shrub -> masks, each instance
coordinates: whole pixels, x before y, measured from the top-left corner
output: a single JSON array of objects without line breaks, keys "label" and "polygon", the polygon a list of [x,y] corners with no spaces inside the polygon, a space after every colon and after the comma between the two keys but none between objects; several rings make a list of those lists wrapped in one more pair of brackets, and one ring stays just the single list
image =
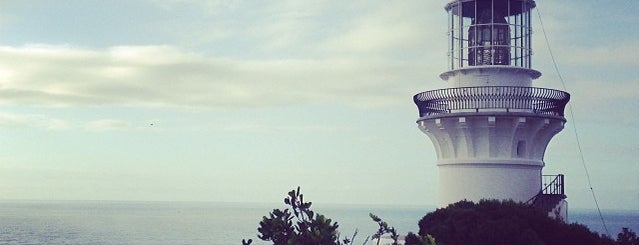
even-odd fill
[{"label": "shrub", "polygon": [[[437,239],[437,243],[441,245],[472,244],[482,245],[503,244],[594,244],[611,245],[615,242],[607,237],[599,235],[588,230],[585,226],[577,224],[566,224],[558,220],[551,219],[547,215],[527,205],[510,201],[483,200],[476,204],[469,201],[462,201],[452,204],[445,208],[439,209],[424,216],[419,222],[419,235],[424,236],[430,234]],[[411,245],[419,243],[409,243],[407,238],[407,245]]]}]

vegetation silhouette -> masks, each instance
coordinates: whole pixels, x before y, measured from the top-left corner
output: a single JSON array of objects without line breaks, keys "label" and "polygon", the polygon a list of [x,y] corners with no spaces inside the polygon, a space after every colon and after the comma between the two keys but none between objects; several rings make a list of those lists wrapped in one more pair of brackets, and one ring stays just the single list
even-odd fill
[{"label": "vegetation silhouette", "polygon": [[[403,244],[408,245],[461,245],[472,244],[476,245],[513,244],[530,245],[549,244],[635,245],[639,245],[639,239],[634,231],[624,227],[618,235],[616,241],[605,235],[601,235],[580,224],[568,224],[556,219],[549,218],[546,214],[528,205],[511,201],[482,200],[477,203],[464,200],[439,209],[426,215],[418,222],[419,230],[417,234],[410,232],[406,235]],[[305,202],[299,187],[288,193],[283,202],[290,207],[283,210],[275,209],[262,219],[257,229],[259,233],[258,238],[264,241],[270,241],[276,245],[290,244],[315,245],[352,245],[358,232],[356,230],[351,238],[340,239],[337,223],[326,217],[311,210],[311,202]],[[370,218],[378,224],[379,228],[376,233],[364,240],[362,244],[367,244],[370,237],[379,244],[382,237],[388,235],[391,239],[393,245],[400,244],[398,231],[377,216],[371,213]],[[242,245],[248,245],[252,243],[252,239],[242,240]]]},{"label": "vegetation silhouette", "polygon": [[[602,236],[580,224],[568,224],[556,219],[549,218],[548,215],[528,205],[511,201],[483,200],[476,203],[469,201],[461,201],[427,214],[419,222],[419,235],[430,234],[436,238],[439,245],[474,244],[478,245],[509,244],[593,244],[612,245],[617,243],[607,236]],[[414,234],[408,234],[407,241],[411,239]]]}]

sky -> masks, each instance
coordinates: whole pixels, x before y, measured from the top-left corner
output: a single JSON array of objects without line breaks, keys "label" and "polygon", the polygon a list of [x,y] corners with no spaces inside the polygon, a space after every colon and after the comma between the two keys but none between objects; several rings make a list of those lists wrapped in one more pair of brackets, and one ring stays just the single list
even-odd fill
[{"label": "sky", "polygon": [[[324,1],[142,0],[84,1],[0,0],[0,200],[114,200],[149,201],[278,202],[297,185],[313,203],[436,206],[438,180],[434,147],[427,136],[419,131],[415,122],[418,116],[411,97],[419,92],[447,87],[438,75],[447,70],[445,1]],[[588,181],[589,177],[601,208],[639,210],[639,121],[639,15],[639,2],[633,0],[589,1],[537,1],[548,39],[569,94],[574,115],[568,114],[566,128],[551,141],[545,156],[544,174],[565,174],[569,207],[595,209]],[[536,11],[533,20],[533,68],[543,73],[533,86],[565,90],[554,69]],[[582,164],[574,129],[578,132],[586,167]]]}]

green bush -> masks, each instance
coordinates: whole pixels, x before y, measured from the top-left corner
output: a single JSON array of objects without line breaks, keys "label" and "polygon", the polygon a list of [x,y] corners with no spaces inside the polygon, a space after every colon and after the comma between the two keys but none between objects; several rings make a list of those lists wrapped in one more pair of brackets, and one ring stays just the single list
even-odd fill
[{"label": "green bush", "polygon": [[[510,244],[529,245],[578,244],[601,245],[639,245],[639,237],[631,230],[625,227],[618,235],[616,241],[591,231],[581,224],[566,224],[561,221],[550,218],[545,214],[527,205],[510,201],[483,200],[478,203],[467,201],[461,201],[427,214],[419,222],[419,234],[408,233],[405,239],[405,245],[464,245],[468,244],[479,245]],[[283,202],[291,207],[283,210],[274,209],[268,216],[264,216],[258,227],[259,239],[272,242],[276,245],[310,244],[317,245],[345,245],[352,244],[357,232],[349,239],[340,240],[337,223],[322,215],[311,212],[311,202],[305,202],[299,187],[295,190],[290,191]],[[394,240],[394,244],[398,244],[398,232],[377,216],[370,214],[371,219],[378,224],[379,230],[371,237],[377,240],[378,245],[382,236],[388,234]],[[242,241],[243,245],[251,245],[252,239]],[[369,241],[367,236],[363,244]]]},{"label": "green bush", "polygon": [[[300,186],[296,189],[289,192],[287,197],[284,199],[284,203],[291,207],[283,210],[275,209],[268,216],[264,216],[258,227],[258,238],[265,241],[270,241],[277,245],[295,245],[299,244],[320,245],[345,245],[352,244],[357,232],[356,230],[351,238],[346,238],[340,241],[337,222],[331,220],[320,214],[316,214],[311,209],[312,202],[305,202],[303,194],[300,193]],[[378,244],[383,235],[389,234],[394,241],[393,245],[397,245],[398,235],[394,227],[390,226],[380,218],[371,213],[370,216],[379,226],[378,230],[372,237],[377,240]],[[242,240],[242,245],[251,245],[252,239]],[[368,242],[369,237],[366,237],[363,244]]]},{"label": "green bush", "polygon": [[639,238],[634,231],[624,227],[623,229],[622,227],[622,232],[619,233],[617,237],[617,244],[620,245],[639,245]]},{"label": "green bush", "polygon": [[[298,244],[339,245],[338,224],[322,215],[314,213],[310,208],[312,204],[311,202],[305,202],[303,196],[300,192],[299,186],[296,190],[290,191],[284,201],[292,209],[274,209],[269,215],[269,217],[265,216],[259,224],[258,232],[259,232],[258,238],[265,241],[272,241],[274,245]],[[243,240],[243,244],[247,245],[251,243],[250,238],[247,242]]]},{"label": "green bush", "polygon": [[[469,201],[462,201],[452,204],[445,208],[439,209],[424,216],[419,222],[419,235],[425,236],[429,234],[436,238],[439,245],[474,244],[478,245],[509,244],[593,244],[612,245],[616,243],[609,238],[590,231],[585,226],[577,224],[567,224],[550,218],[545,214],[527,205],[510,201],[483,200],[476,204]],[[413,245],[419,243],[411,243],[407,241],[406,245]]]}]

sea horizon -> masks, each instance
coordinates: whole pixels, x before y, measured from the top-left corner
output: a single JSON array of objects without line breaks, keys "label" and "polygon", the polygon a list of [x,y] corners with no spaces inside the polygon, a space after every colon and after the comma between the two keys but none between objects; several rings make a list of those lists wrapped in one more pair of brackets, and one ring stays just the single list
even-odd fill
[{"label": "sea horizon", "polygon": [[[252,239],[255,244],[267,244],[257,239],[257,228],[261,219],[274,209],[286,208],[285,204],[265,203],[189,201],[152,201],[54,200],[47,201],[35,200],[0,200],[0,243],[5,244],[201,244],[241,244],[241,239]],[[436,206],[424,207],[409,205],[322,204],[314,204],[311,209],[338,223],[341,237],[350,237],[357,231],[356,241],[361,242],[376,231],[377,226],[369,217],[368,213],[374,213],[393,226],[402,234],[410,232],[418,233],[418,222],[424,215],[435,210]],[[616,238],[622,227],[626,227],[639,232],[639,210],[601,210],[611,237]],[[596,210],[580,209],[570,209],[569,214],[569,223],[579,223],[600,234],[606,233]]]}]

